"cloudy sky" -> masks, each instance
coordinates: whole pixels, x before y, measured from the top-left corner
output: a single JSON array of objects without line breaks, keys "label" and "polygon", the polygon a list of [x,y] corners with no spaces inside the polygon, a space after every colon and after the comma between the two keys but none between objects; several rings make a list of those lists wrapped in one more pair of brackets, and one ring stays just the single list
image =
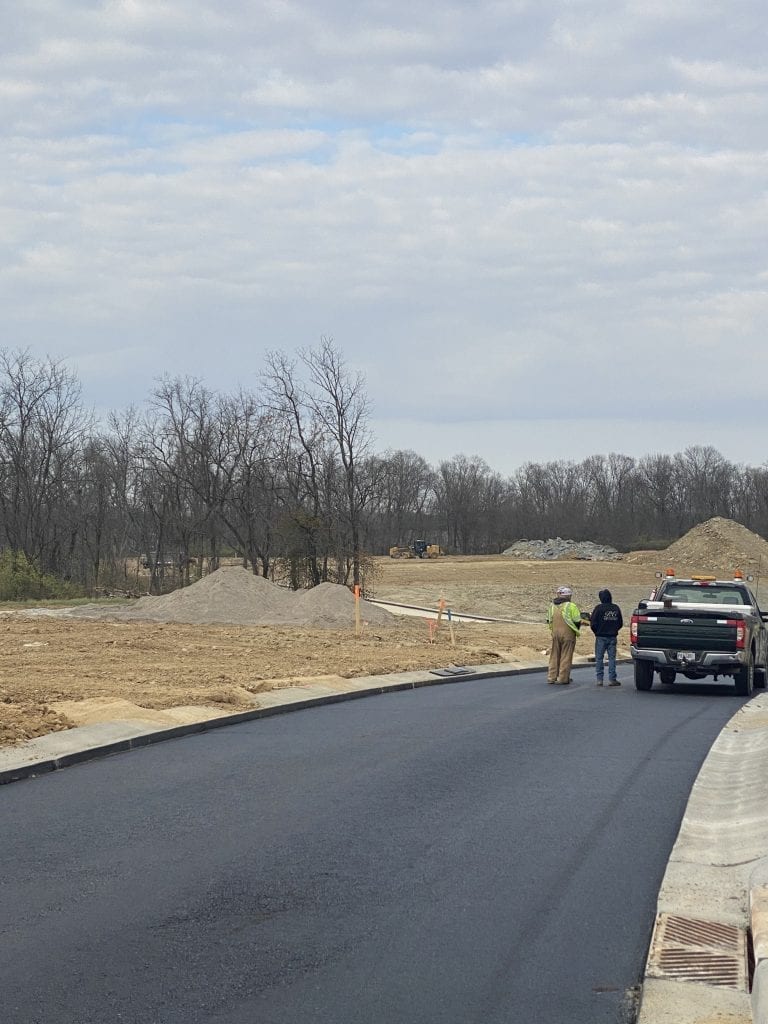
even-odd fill
[{"label": "cloudy sky", "polygon": [[765,462],[768,298],[768,20],[762,0],[421,0],[112,0],[20,0],[0,12],[0,296],[3,330],[0,346],[64,360],[79,374],[88,403],[104,410],[141,402],[161,374],[194,376],[221,390],[257,386],[267,349],[295,350],[329,336],[368,380],[377,450],[412,447],[433,462],[460,452],[479,455],[503,473],[528,461],[615,451],[636,455],[712,443],[732,460]]}]

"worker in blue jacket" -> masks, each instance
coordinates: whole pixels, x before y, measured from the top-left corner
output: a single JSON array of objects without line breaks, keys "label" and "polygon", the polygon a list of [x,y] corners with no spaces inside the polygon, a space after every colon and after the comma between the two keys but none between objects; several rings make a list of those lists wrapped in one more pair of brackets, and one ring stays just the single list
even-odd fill
[{"label": "worker in blue jacket", "polygon": [[603,686],[604,678],[604,661],[607,654],[608,666],[608,686],[614,687],[620,685],[616,671],[617,635],[623,626],[622,610],[613,602],[610,590],[604,589],[599,592],[600,603],[593,609],[590,618],[590,627],[595,636],[596,685]]}]

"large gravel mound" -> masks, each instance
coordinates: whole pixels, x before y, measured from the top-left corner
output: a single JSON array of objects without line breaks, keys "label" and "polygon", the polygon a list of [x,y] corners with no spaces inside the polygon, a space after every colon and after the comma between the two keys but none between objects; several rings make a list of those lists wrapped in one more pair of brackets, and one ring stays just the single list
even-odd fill
[{"label": "large gravel mound", "polygon": [[716,517],[696,526],[662,552],[634,552],[627,556],[627,561],[643,564],[656,564],[660,570],[671,566],[680,576],[683,572],[729,574],[738,568],[756,574],[758,570],[763,574],[768,572],[768,542],[762,537],[736,522],[722,517]]},{"label": "large gravel mound", "polygon": [[545,560],[549,561],[562,560],[617,561],[623,557],[615,548],[589,541],[575,541],[558,537],[545,540],[520,540],[504,550],[503,555],[526,560]]},{"label": "large gravel mound", "polygon": [[[94,604],[66,610],[66,616],[80,618],[196,624],[289,625],[322,628],[352,628],[355,622],[355,598],[347,587],[331,583],[324,583],[308,591],[294,592],[274,584],[240,567],[224,567],[188,587],[181,588],[166,595],[144,597],[129,606],[106,607]],[[396,617],[389,612],[361,599],[361,620],[379,626],[395,623]]]}]

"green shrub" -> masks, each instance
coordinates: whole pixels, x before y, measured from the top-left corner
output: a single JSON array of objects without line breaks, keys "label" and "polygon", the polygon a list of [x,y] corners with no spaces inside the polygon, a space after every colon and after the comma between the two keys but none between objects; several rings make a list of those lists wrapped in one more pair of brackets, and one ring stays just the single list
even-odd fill
[{"label": "green shrub", "polygon": [[9,601],[37,600],[75,597],[81,594],[80,588],[69,582],[49,574],[44,574],[23,553],[7,550],[0,553],[0,600]]}]

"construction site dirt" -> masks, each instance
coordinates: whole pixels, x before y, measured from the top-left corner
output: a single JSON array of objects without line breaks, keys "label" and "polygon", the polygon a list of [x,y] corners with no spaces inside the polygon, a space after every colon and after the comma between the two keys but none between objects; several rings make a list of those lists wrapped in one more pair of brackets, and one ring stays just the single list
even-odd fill
[{"label": "construction site dirt", "polygon": [[[221,587],[215,608],[213,586],[182,596],[147,618],[116,618],[120,607],[106,606],[72,615],[41,608],[0,612],[0,744],[15,743],[50,732],[99,721],[130,718],[177,724],[259,706],[259,694],[310,679],[367,676],[399,671],[497,663],[545,664],[549,638],[544,615],[556,587],[568,583],[581,610],[592,610],[600,589],[608,587],[627,618],[639,599],[648,596],[664,557],[645,555],[641,561],[522,561],[502,556],[396,560],[379,557],[368,590],[371,599],[434,608],[433,624],[441,598],[450,611],[507,620],[490,622],[443,622],[437,631],[426,619],[395,617],[364,601],[357,629],[353,597],[345,587],[319,589],[310,613],[308,604],[283,607],[280,594],[280,614],[270,613],[271,624],[231,624],[220,611],[227,594]],[[229,579],[262,602],[273,597],[268,581],[253,582],[244,569],[234,569]],[[586,628],[577,643],[577,657],[592,654],[593,636]],[[620,635],[620,653],[628,653],[627,630]],[[139,601],[124,606],[126,616],[135,615]],[[183,599],[195,613],[184,621]],[[227,582],[226,569],[211,575]]]}]

